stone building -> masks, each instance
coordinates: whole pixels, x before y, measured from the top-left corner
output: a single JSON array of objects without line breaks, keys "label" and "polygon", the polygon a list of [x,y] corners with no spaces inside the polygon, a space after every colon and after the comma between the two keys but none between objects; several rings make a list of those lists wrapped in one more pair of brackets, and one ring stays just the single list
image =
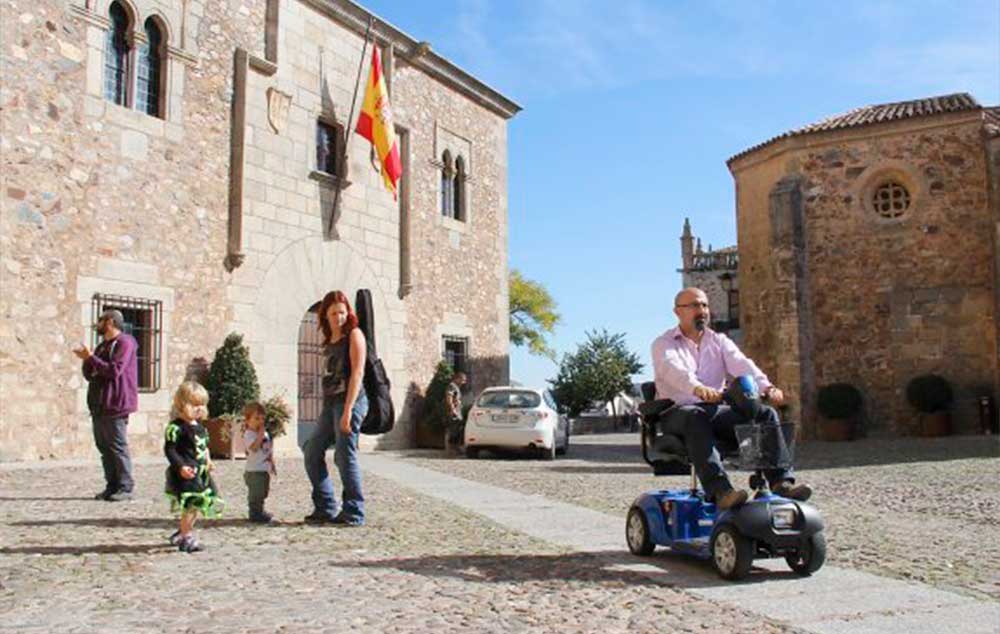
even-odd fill
[{"label": "stone building", "polygon": [[984,108],[969,94],[956,94],[861,108],[783,134],[732,157],[727,163],[735,180],[744,347],[801,406],[798,416],[808,437],[817,435],[816,396],[819,387],[834,382],[850,382],[864,393],[869,435],[908,435],[916,432],[917,415],[905,400],[905,386],[915,375],[938,373],[951,382],[957,399],[952,417],[958,434],[977,431],[976,396],[998,392],[998,319],[1000,264],[1000,108]]},{"label": "stone building", "polygon": [[93,446],[79,362],[70,352],[75,343],[94,343],[93,316],[105,306],[120,307],[140,343],[140,411],[131,418],[130,437],[135,453],[158,453],[172,392],[186,376],[199,375],[229,331],[243,334],[265,395],[284,394],[301,426],[277,445],[289,453],[313,425],[319,410],[316,305],[328,290],[372,290],[379,352],[391,376],[399,422],[378,446],[411,444],[414,403],[443,356],[471,370],[472,389],[508,381],[506,122],[520,110],[515,103],[393,26],[374,18],[372,37],[382,48],[404,168],[398,201],[385,189],[369,158],[369,143],[356,134],[345,135],[360,62],[362,98],[371,52],[361,55],[371,13],[347,0],[40,0],[0,4],[2,55],[2,251],[0,313],[0,460],[90,455]]},{"label": "stone building", "polygon": [[707,251],[703,249],[701,239],[694,236],[692,232],[689,219],[685,218],[681,240],[682,268],[678,270],[682,275],[682,288],[695,287],[704,290],[709,300],[712,318],[712,330],[725,333],[737,343],[742,342],[742,333],[740,325],[738,269],[739,255],[735,245],[715,250],[710,245]]}]

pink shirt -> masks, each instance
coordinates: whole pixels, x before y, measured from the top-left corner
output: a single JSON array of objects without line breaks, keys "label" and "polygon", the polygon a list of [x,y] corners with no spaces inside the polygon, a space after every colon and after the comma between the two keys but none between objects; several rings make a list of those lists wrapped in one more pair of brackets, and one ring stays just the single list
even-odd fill
[{"label": "pink shirt", "polygon": [[722,391],[728,377],[750,375],[754,377],[759,390],[764,391],[772,385],[765,374],[747,357],[741,352],[734,342],[725,335],[706,328],[700,346],[684,336],[679,326],[670,329],[655,339],[652,345],[652,353],[657,399],[672,399],[677,404],[692,404],[700,400],[692,393],[695,387],[702,386]]}]

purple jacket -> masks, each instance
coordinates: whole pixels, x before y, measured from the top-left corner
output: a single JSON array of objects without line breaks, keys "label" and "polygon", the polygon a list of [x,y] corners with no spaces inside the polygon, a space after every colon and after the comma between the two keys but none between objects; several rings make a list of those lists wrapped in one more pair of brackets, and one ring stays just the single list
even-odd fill
[{"label": "purple jacket", "polygon": [[82,369],[84,378],[89,382],[87,401],[91,415],[114,418],[124,417],[137,410],[138,392],[137,386],[138,382],[137,341],[130,335],[121,332],[115,339],[101,342],[95,349],[90,357],[83,362]]}]

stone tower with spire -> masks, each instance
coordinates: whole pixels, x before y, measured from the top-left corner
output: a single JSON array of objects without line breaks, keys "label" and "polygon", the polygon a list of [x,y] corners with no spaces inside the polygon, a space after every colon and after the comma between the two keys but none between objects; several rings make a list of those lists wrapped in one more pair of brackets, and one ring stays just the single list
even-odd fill
[{"label": "stone tower with spire", "polygon": [[685,218],[681,238],[682,268],[678,270],[682,275],[682,287],[699,287],[708,295],[712,316],[712,328],[717,331],[726,333],[738,343],[741,339],[739,316],[738,254],[735,246],[713,250],[710,244],[707,251],[703,250],[701,240],[693,235],[689,218]]}]

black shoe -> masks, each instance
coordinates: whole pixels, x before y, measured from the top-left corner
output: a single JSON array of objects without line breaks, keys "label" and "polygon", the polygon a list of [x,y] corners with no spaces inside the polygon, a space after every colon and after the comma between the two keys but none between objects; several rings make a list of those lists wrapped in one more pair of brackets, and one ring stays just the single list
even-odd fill
[{"label": "black shoe", "polygon": [[335,517],[330,516],[323,512],[317,510],[310,514],[305,516],[304,520],[306,523],[321,524],[334,523]]},{"label": "black shoe", "polygon": [[275,524],[279,522],[273,518],[272,514],[266,512],[262,512],[258,514],[251,514],[248,519],[251,523],[268,524]]},{"label": "black shoe", "polygon": [[347,516],[342,513],[339,514],[331,520],[332,523],[340,526],[351,527],[363,526],[365,522],[363,518],[360,518]]},{"label": "black shoe", "polygon": [[188,553],[199,552],[205,549],[195,537],[189,535],[188,537],[183,538],[178,541],[178,551]]},{"label": "black shoe", "polygon": [[98,500],[102,500],[107,501],[112,492],[106,489],[99,493],[95,494],[93,499]]},{"label": "black shoe", "polygon": [[179,530],[176,530],[171,536],[170,534],[169,540],[170,544],[174,546],[178,546],[181,540],[181,534]]},{"label": "black shoe", "polygon": [[118,491],[107,496],[105,499],[112,502],[129,501],[133,499],[133,495],[131,491]]}]

